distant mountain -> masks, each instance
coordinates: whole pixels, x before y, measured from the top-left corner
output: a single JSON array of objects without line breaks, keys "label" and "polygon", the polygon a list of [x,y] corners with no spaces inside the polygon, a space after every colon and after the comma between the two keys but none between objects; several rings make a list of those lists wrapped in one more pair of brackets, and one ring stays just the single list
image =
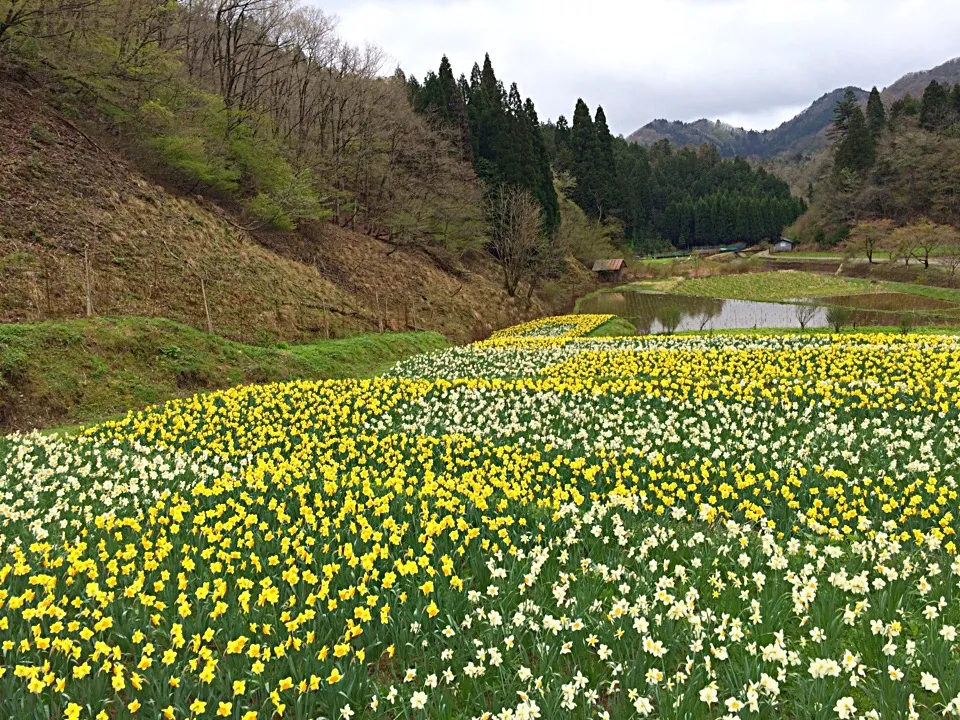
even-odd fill
[{"label": "distant mountain", "polygon": [[[826,130],[830,125],[837,102],[844,96],[847,88],[840,88],[823,96],[795,117],[781,124],[778,128],[761,132],[734,127],[719,121],[714,122],[704,119],[689,123],[679,121],[655,120],[628,137],[629,141],[650,145],[665,138],[680,146],[698,146],[704,143],[714,144],[723,156],[739,156],[769,158],[785,153],[798,154],[814,152],[826,145]],[[861,88],[851,87],[860,102],[865,102],[869,93]]]},{"label": "distant mountain", "polygon": [[[723,156],[739,156],[769,158],[781,155],[806,155],[815,153],[828,145],[826,134],[832,120],[835,106],[848,89],[852,89],[860,102],[866,104],[868,91],[855,87],[837,89],[824,95],[795,117],[785,122],[775,129],[761,132],[734,127],[720,121],[715,122],[703,119],[688,123],[661,119],[655,120],[629,136],[627,140],[649,146],[662,139],[667,139],[678,146],[698,146],[704,143],[714,144]],[[883,91],[882,96],[886,105],[908,93],[918,97],[932,80],[952,84],[960,82],[960,57],[929,70],[907,74]]]}]

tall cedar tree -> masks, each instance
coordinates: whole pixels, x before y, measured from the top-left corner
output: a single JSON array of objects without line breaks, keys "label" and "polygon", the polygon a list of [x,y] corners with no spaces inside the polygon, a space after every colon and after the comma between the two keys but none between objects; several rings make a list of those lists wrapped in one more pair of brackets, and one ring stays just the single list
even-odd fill
[{"label": "tall cedar tree", "polygon": [[533,141],[533,135],[523,108],[523,102],[515,82],[510,88],[507,98],[506,115],[502,120],[504,131],[502,135],[499,150],[499,166],[501,181],[507,184],[531,190],[531,194],[535,196],[535,164]]},{"label": "tall cedar tree", "polygon": [[838,141],[835,147],[835,166],[838,171],[844,169],[862,173],[869,169],[873,164],[875,156],[875,141],[868,127],[862,111],[859,106],[855,106],[849,117],[846,131]]},{"label": "tall cedar tree", "polygon": [[501,158],[505,123],[504,94],[502,85],[496,78],[489,55],[486,54],[482,70],[475,65],[471,80],[471,92],[468,101],[468,115],[476,149],[476,170],[479,177],[492,187],[503,182],[502,171],[499,165]]},{"label": "tall cedar tree", "polygon": [[882,133],[886,123],[886,115],[884,106],[881,99],[880,94],[875,85],[870,92],[866,109],[866,121],[872,136],[877,140]]},{"label": "tall cedar tree", "polygon": [[596,171],[596,159],[599,152],[596,129],[589,109],[582,99],[578,99],[575,109],[570,134],[570,145],[573,158],[572,171],[576,184],[572,192],[572,198],[584,211],[588,216],[598,217],[601,211],[602,195]]},{"label": "tall cedar tree", "polygon": [[548,148],[540,131],[540,122],[534,105],[531,99],[527,98],[524,105],[524,113],[529,126],[529,131],[533,139],[535,158],[535,186],[534,195],[539,202],[543,211],[544,227],[551,233],[560,226],[560,209],[553,178]]},{"label": "tall cedar tree", "polygon": [[444,103],[443,114],[446,125],[456,130],[456,134],[462,155],[467,162],[472,161],[473,153],[469,122],[466,107],[466,98],[463,91],[463,86],[456,81],[453,74],[452,68],[446,55],[443,55],[438,75]]},{"label": "tall cedar tree", "polygon": [[454,77],[448,58],[444,55],[437,73],[429,72],[422,85],[412,76],[408,82],[412,101],[415,111],[427,117],[433,126],[438,129],[447,129],[453,132],[457,143],[465,160],[472,161],[474,152],[466,106],[463,83],[458,84]]},{"label": "tall cedar tree", "polygon": [[603,108],[598,106],[594,122],[597,138],[597,153],[595,159],[597,180],[601,217],[617,211],[617,204],[616,171],[613,146],[613,138],[609,129]]},{"label": "tall cedar tree", "polygon": [[545,232],[552,235],[560,224],[559,209],[546,147],[539,129],[539,122],[531,100],[523,101],[515,84],[506,92],[502,83],[497,78],[488,54],[482,66],[474,64],[469,82],[464,75],[457,81],[446,55],[442,60],[438,73],[429,73],[422,85],[412,78],[408,84],[415,109],[454,130],[460,140],[464,157],[472,160],[478,176],[491,191],[505,183],[528,191],[542,206]]},{"label": "tall cedar tree", "polygon": [[920,112],[920,126],[926,130],[935,131],[943,129],[949,124],[951,114],[949,89],[935,80],[926,87],[921,101]]},{"label": "tall cedar tree", "polygon": [[554,127],[553,142],[553,148],[548,148],[551,152],[551,156],[554,167],[561,173],[572,171],[573,160],[571,147],[570,128],[567,119],[562,115],[558,117]]},{"label": "tall cedar tree", "polygon": [[854,109],[858,107],[856,96],[852,89],[847,89],[842,100],[837,105],[834,112],[834,119],[828,134],[831,139],[835,141],[846,135]]}]

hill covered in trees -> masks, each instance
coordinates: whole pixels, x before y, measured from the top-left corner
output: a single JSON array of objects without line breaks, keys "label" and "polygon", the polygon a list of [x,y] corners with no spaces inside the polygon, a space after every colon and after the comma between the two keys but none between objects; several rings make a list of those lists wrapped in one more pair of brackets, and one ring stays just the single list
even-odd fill
[{"label": "hill covered in trees", "polygon": [[[484,295],[497,273],[512,308],[539,307],[583,279],[568,261],[572,252],[584,264],[632,245],[643,250],[774,238],[803,208],[780,181],[742,161],[726,161],[712,148],[676,151],[667,142],[648,149],[612,137],[604,115],[578,103],[572,123],[542,124],[532,101],[496,75],[489,56],[459,77],[446,59],[421,81],[387,69],[379,49],[353,47],[337,35],[335,19],[314,7],[278,0],[236,0],[158,4],[152,0],[44,3],[20,0],[9,5],[0,28],[0,68],[5,107],[29,107],[4,126],[1,184],[13,200],[5,205],[0,247],[8,319],[71,315],[83,306],[74,300],[90,291],[89,268],[94,268],[97,311],[164,315],[217,327],[243,333],[274,312],[270,332],[294,339],[330,329],[329,312],[339,310],[344,331],[387,325],[383,308],[389,263],[370,258],[381,251],[403,270],[403,297],[391,301],[425,318],[440,286],[461,299]],[[249,256],[287,278],[305,292],[275,292],[245,271]],[[237,300],[236,287],[258,287]],[[436,280],[425,262],[445,273]],[[162,275],[143,283],[153,267]],[[186,234],[184,223],[204,228]],[[103,163],[119,168],[112,177]]]},{"label": "hill covered in trees", "polygon": [[595,118],[581,99],[575,108],[571,125],[562,117],[544,128],[553,164],[560,172],[569,173],[576,183],[570,195],[593,219],[616,218],[623,226],[623,234],[640,251],[671,245],[683,249],[692,247],[778,238],[783,227],[793,222],[805,209],[802,199],[792,197],[788,185],[762,169],[755,169],[743,159],[725,160],[714,146],[676,149],[667,141],[661,141],[649,148],[611,136],[602,106],[597,108]]},{"label": "hill covered in trees", "polygon": [[[801,113],[774,129],[761,132],[734,127],[722,122],[703,119],[692,122],[670,121],[663,119],[654,120],[630,135],[627,140],[648,146],[665,139],[679,146],[698,146],[704,143],[714,145],[724,157],[740,156],[767,159],[780,155],[805,156],[814,154],[830,145],[828,133],[832,123],[834,107],[851,91],[858,103],[865,104],[869,95],[868,91],[856,87],[838,88],[820,97]],[[881,92],[882,100],[889,105],[909,94],[917,97],[932,80],[952,85],[960,81],[960,57],[929,70],[909,73]]]},{"label": "hill covered in trees", "polygon": [[414,76],[409,79],[408,86],[413,107],[439,131],[448,133],[455,141],[463,158],[471,162],[480,180],[489,188],[505,185],[521,188],[531,193],[542,208],[544,231],[551,236],[559,227],[560,211],[548,154],[539,129],[540,124],[534,104],[530,98],[523,100],[515,82],[508,89],[496,76],[488,54],[481,66],[475,63],[468,81],[464,74],[456,81],[447,56],[443,57],[437,73],[430,72],[421,84]]},{"label": "hill covered in trees", "polygon": [[247,341],[270,339],[299,340],[379,329],[433,328],[459,339],[556,308],[585,277],[559,247],[557,266],[525,288],[522,301],[507,296],[496,257],[487,252],[490,234],[479,180],[456,139],[436,131],[412,106],[405,80],[387,73],[381,51],[351,46],[338,36],[334,19],[315,8],[271,0],[218,0],[212,3],[98,2],[43,3],[24,0],[0,10],[0,322],[83,316],[87,294],[93,314],[163,316]]},{"label": "hill covered in trees", "polygon": [[477,175],[489,187],[501,184],[516,185],[529,191],[541,204],[548,233],[557,226],[559,216],[553,173],[557,174],[570,199],[591,219],[639,251],[757,241],[778,237],[782,228],[795,220],[806,207],[791,195],[787,185],[762,169],[755,169],[743,160],[725,161],[715,148],[705,145],[697,150],[677,149],[664,140],[649,149],[612,136],[602,107],[598,107],[595,118],[582,99],[577,102],[570,124],[565,117],[540,125],[532,100],[523,100],[515,83],[508,89],[496,78],[489,55],[481,66],[475,63],[469,81],[465,75],[456,80],[447,57],[442,57],[438,71],[429,73],[422,82],[413,77],[407,80],[414,108],[439,132],[457,140],[462,157],[472,160]]},{"label": "hill covered in trees", "polygon": [[[888,235],[897,227],[928,223],[949,227],[960,227],[960,210],[955,202],[960,184],[960,84],[949,85],[933,80],[924,88],[921,99],[908,94],[886,106],[880,93],[874,87],[864,111],[853,94],[849,94],[836,106],[831,131],[833,142],[829,163],[822,176],[811,188],[813,200],[810,210],[796,225],[795,231],[803,238],[824,245],[833,245],[842,241],[862,224],[883,221]],[[911,233],[900,233],[899,241],[910,241]],[[912,253],[905,248],[907,261]]]},{"label": "hill covered in trees", "polygon": [[412,110],[403,81],[384,75],[385,56],[379,49],[354,47],[338,37],[335,19],[316,7],[272,0],[219,0],[209,3],[158,3],[151,0],[45,3],[24,0],[13,3],[0,28],[0,53],[5,64],[14,65],[68,117],[89,121],[96,129],[117,138],[119,145],[157,178],[181,192],[204,195],[232,205],[249,227],[291,230],[302,222],[325,220],[398,243],[426,239],[452,246],[481,243],[480,197],[472,167],[460,157],[456,145],[435,132]]}]

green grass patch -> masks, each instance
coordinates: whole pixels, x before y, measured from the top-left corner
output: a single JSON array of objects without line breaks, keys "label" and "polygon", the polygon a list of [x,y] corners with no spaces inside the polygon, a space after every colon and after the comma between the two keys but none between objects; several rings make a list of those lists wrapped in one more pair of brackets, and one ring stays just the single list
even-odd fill
[{"label": "green grass patch", "polygon": [[898,292],[960,303],[960,290],[927,285],[889,281],[875,281],[794,270],[719,275],[703,278],[672,278],[664,280],[643,281],[613,288],[605,288],[596,292],[644,291],[751,301],[780,302],[797,299],[855,295],[882,292]]},{"label": "green grass patch", "polygon": [[[794,260],[813,259],[843,261],[849,259],[858,259],[867,260],[866,253],[861,250],[850,252],[838,250],[836,251],[801,251],[786,253],[771,253],[770,258],[777,260]],[[890,260],[892,254],[888,251],[881,251],[879,250],[874,252],[873,257],[875,262],[886,262]]]},{"label": "green grass patch", "polygon": [[666,291],[681,294],[730,299],[761,301],[782,301],[790,299],[847,295],[875,292],[878,287],[865,280],[831,276],[801,271],[784,271],[723,275],[704,278],[692,278],[682,280]]},{"label": "green grass patch", "polygon": [[586,335],[588,337],[612,337],[633,336],[637,334],[637,330],[635,326],[624,318],[618,317],[614,317],[602,324]]},{"label": "green grass patch", "polygon": [[0,325],[0,430],[55,425],[68,432],[75,426],[111,417],[132,409],[199,392],[248,383],[272,382],[304,378],[370,377],[380,373],[402,358],[448,346],[444,336],[429,332],[365,335],[304,345],[247,346],[167,320],[142,318],[98,319],[50,323]]},{"label": "green grass patch", "polygon": [[960,303],[960,290],[935,286],[923,285],[890,281],[882,282],[883,290],[891,292],[901,292],[942,300]]}]

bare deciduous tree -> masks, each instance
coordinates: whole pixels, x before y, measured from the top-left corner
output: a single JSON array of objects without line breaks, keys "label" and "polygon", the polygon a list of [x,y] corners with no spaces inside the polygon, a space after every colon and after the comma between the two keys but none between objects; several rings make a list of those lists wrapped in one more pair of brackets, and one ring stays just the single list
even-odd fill
[{"label": "bare deciduous tree", "polygon": [[41,41],[53,39],[62,39],[70,34],[86,10],[97,5],[98,0],[62,0],[50,2],[46,0],[6,0],[0,3],[0,51],[4,50],[5,44],[14,36],[19,35],[32,41]]},{"label": "bare deciduous tree", "polygon": [[922,218],[917,222],[905,229],[912,229],[915,236],[916,251],[915,255],[928,269],[930,264],[930,258],[938,249],[955,244],[957,240],[957,231],[952,227],[933,223],[924,218]]},{"label": "bare deciduous tree", "polygon": [[813,305],[805,304],[798,304],[795,309],[796,317],[802,331],[804,330],[809,323],[815,316],[819,308]]},{"label": "bare deciduous tree", "polygon": [[356,47],[337,36],[335,18],[296,0],[13,0],[0,0],[0,50],[27,48],[105,102],[120,109],[151,160],[190,192],[235,193],[257,220],[283,219],[286,224],[329,216],[338,223],[396,243],[437,242],[457,251],[475,247],[482,227],[480,196],[472,166],[462,158],[453,139],[431,128],[412,109],[404,79],[381,77],[386,57],[377,46]]},{"label": "bare deciduous tree", "polygon": [[900,227],[895,229],[889,238],[889,245],[891,252],[891,260],[903,259],[905,265],[909,266],[910,260],[914,258],[917,251],[917,238],[914,232],[908,227]]},{"label": "bare deciduous tree", "polygon": [[952,227],[933,223],[922,217],[920,220],[909,225],[897,228],[890,236],[890,242],[897,256],[902,259],[908,266],[911,259],[915,259],[922,263],[925,267],[929,269],[931,259],[940,248],[955,245],[958,239],[958,232]]},{"label": "bare deciduous tree", "polygon": [[547,241],[542,228],[542,210],[532,195],[526,190],[503,185],[489,194],[485,207],[490,236],[490,247],[502,270],[505,289],[510,297],[514,297],[521,282],[540,272],[541,265],[547,252]]},{"label": "bare deciduous tree", "polygon": [[957,271],[960,267],[960,251],[954,249],[950,254],[946,256],[941,260],[941,264],[946,270],[949,276],[950,284],[953,285],[956,277]]},{"label": "bare deciduous tree", "polygon": [[851,233],[852,247],[861,246],[864,251],[869,263],[873,264],[876,250],[882,247],[893,231],[893,222],[886,219],[881,220],[860,222]]}]

